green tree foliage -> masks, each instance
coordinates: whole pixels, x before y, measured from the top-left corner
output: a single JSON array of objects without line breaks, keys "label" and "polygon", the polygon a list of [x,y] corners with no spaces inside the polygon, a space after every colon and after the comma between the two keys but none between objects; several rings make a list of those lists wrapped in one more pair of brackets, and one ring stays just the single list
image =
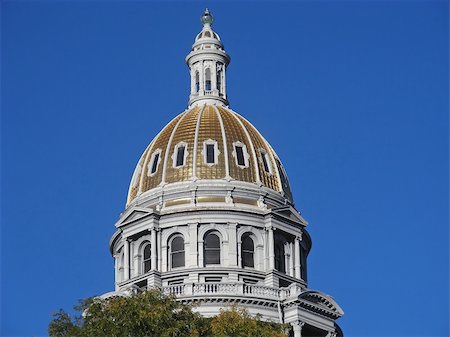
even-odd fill
[{"label": "green tree foliage", "polygon": [[286,327],[280,324],[262,322],[259,317],[253,318],[249,314],[244,308],[233,307],[229,310],[221,310],[220,314],[211,320],[211,325],[212,335],[215,337],[285,337],[288,335],[285,333]]},{"label": "green tree foliage", "polygon": [[101,337],[105,336],[112,337],[287,337],[282,331],[283,326],[278,324],[266,323],[251,317],[245,310],[234,307],[227,311],[223,309],[220,314],[212,319],[204,318],[197,313],[193,312],[191,306],[177,302],[174,298],[163,295],[159,290],[151,290],[127,297],[114,297],[107,299],[90,299],[83,301],[74,308],[81,314],[73,317],[61,310],[54,314],[54,318],[49,325],[49,337]]}]

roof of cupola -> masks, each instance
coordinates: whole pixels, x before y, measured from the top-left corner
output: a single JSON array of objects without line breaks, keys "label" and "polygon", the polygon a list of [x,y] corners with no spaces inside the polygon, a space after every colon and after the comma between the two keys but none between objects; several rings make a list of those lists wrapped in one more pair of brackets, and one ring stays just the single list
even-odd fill
[{"label": "roof of cupola", "polygon": [[220,38],[218,34],[212,30],[213,17],[212,16],[208,9],[207,8],[201,18],[201,21],[203,25],[203,28],[201,32],[197,35],[195,40],[196,42],[200,40],[201,39],[214,39],[220,41]]}]

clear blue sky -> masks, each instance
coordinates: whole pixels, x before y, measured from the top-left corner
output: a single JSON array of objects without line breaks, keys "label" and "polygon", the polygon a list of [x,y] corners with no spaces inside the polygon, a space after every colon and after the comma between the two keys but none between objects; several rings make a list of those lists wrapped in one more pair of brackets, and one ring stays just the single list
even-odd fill
[{"label": "clear blue sky", "polygon": [[79,299],[113,290],[113,262],[107,247],[118,216],[123,211],[129,182],[138,157],[152,138],[171,118],[186,108],[189,79],[184,59],[200,27],[199,17],[206,5],[216,17],[215,27],[232,59],[228,72],[228,88],[231,107],[252,121],[282,158],[291,182],[296,205],[308,221],[314,247],[309,258],[309,286],[333,295],[346,313],[339,323],[347,336],[448,336],[448,254],[448,151],[449,30],[447,1],[189,2],[56,2],[2,1],[1,6],[2,52],[1,179],[1,280],[2,336],[45,336],[52,312],[62,308],[69,310]]}]

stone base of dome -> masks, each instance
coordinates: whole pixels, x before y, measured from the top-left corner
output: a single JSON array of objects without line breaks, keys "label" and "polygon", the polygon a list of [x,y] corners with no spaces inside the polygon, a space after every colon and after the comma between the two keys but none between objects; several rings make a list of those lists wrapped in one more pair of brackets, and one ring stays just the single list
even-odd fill
[{"label": "stone base of dome", "polygon": [[181,208],[213,207],[230,208],[247,208],[251,207],[262,212],[278,207],[292,204],[283,194],[258,184],[224,179],[222,180],[205,180],[187,181],[163,185],[141,194],[127,207],[127,210],[133,207],[144,207],[151,208],[159,212],[166,213],[177,211]]}]

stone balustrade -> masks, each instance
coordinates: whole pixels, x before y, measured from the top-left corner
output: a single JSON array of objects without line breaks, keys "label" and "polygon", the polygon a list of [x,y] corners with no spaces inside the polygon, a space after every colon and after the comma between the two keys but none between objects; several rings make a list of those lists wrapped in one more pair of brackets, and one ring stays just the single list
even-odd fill
[{"label": "stone balustrade", "polygon": [[163,293],[167,295],[173,295],[177,297],[206,296],[212,295],[225,296],[242,296],[267,299],[280,301],[300,293],[301,291],[300,287],[295,285],[285,288],[275,288],[261,285],[247,284],[239,282],[232,283],[228,282],[222,282],[218,283],[214,282],[207,282],[205,283],[183,284],[164,286],[162,289]]}]

